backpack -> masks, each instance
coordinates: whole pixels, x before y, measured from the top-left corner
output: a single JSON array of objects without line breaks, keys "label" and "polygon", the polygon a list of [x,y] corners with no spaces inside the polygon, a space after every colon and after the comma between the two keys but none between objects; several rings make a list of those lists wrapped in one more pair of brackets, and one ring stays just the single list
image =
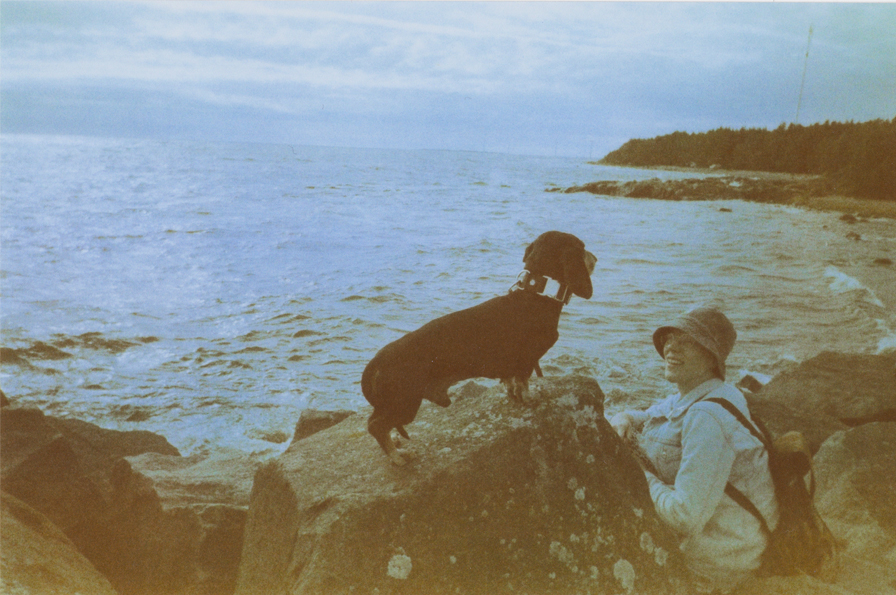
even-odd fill
[{"label": "backpack", "polygon": [[[765,425],[756,417],[751,424],[735,406],[725,399],[711,398],[706,400],[721,405],[743,424],[766,448],[779,511],[779,521],[773,532],[763,516],[748,498],[729,482],[724,490],[731,498],[758,519],[767,538],[767,546],[763,553],[759,572],[759,576],[788,576],[806,574],[828,582],[835,580],[839,565],[836,541],[814,506],[815,479],[811,453],[806,438],[799,432],[791,431],[774,440]],[[810,476],[808,489],[804,480],[806,473]]]}]

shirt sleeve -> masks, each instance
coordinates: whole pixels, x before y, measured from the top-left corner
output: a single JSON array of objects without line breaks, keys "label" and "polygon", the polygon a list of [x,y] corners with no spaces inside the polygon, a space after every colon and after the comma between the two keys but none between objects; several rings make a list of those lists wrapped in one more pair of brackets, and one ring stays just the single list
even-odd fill
[{"label": "shirt sleeve", "polygon": [[721,501],[735,458],[735,453],[718,420],[711,413],[695,410],[686,415],[682,428],[682,461],[673,485],[665,484],[650,472],[646,473],[651,496],[658,514],[666,523],[682,534],[691,535],[700,532],[711,517]]}]

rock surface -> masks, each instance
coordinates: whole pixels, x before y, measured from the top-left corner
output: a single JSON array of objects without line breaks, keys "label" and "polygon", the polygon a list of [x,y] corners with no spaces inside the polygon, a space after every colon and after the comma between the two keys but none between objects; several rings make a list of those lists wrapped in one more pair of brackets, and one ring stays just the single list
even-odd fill
[{"label": "rock surface", "polygon": [[131,512],[126,523],[121,526],[130,540],[130,555],[121,559],[122,564],[114,569],[115,583],[123,595],[227,594],[233,592],[239,563],[252,480],[259,463],[242,452],[224,450],[212,456],[175,457],[151,453],[123,459],[116,469],[115,503]]},{"label": "rock surface", "polygon": [[816,451],[828,437],[851,426],[878,420],[893,419],[896,404],[896,353],[877,355],[846,354],[823,352],[792,369],[778,374],[765,386],[749,398],[751,411],[763,420],[774,434],[781,434],[789,430],[800,430],[809,439],[812,450]]},{"label": "rock surface", "polygon": [[294,435],[292,441],[295,442],[301,440],[321,431],[329,428],[356,413],[348,410],[326,411],[306,409],[301,412],[299,420],[296,425]]},{"label": "rock surface", "polygon": [[80,553],[72,542],[47,517],[13,496],[1,493],[2,512],[0,519],[0,592],[9,595],[70,595],[77,593],[88,595],[115,595],[115,591],[107,579]]},{"label": "rock surface", "polygon": [[533,383],[532,408],[511,403],[497,386],[479,398],[463,397],[468,390],[453,393],[455,402],[445,410],[426,403],[409,429],[418,457],[406,467],[394,467],[366,431],[366,415],[352,416],[329,430],[293,444],[280,458],[259,470],[254,484],[236,593],[241,595],[299,593],[509,593],[670,593],[687,588],[674,540],[654,514],[643,473],[603,417],[603,396],[596,381],[582,377],[545,378]]},{"label": "rock surface", "polygon": [[122,537],[115,535],[114,528],[124,512],[114,504],[113,466],[124,457],[150,451],[176,455],[178,451],[162,437],[146,432],[120,432],[109,430],[75,419],[63,419],[46,416],[37,409],[7,407],[0,410],[0,448],[3,454],[0,474],[3,490],[25,502],[45,515],[66,534],[84,555],[101,571],[108,575],[116,555],[109,549]]},{"label": "rock surface", "polygon": [[[392,466],[366,431],[366,416],[335,412],[307,413],[297,423],[296,440],[278,460],[264,465],[250,455],[228,450],[182,458],[163,438],[144,432],[114,432],[80,421],[55,418],[5,402],[0,415],[0,482],[20,498],[3,494],[1,593],[64,593],[138,595],[206,595],[361,592],[434,594],[449,593],[663,593],[689,590],[674,541],[654,516],[643,476],[603,419],[603,396],[595,381],[577,376],[533,381],[532,408],[509,403],[500,387],[487,388],[473,382],[454,388],[449,409],[425,405],[409,429],[418,458],[403,469]],[[776,376],[765,388],[752,381],[741,383],[753,410],[776,434],[798,428],[814,441],[818,509],[843,547],[841,576],[832,586],[810,577],[754,579],[735,595],[896,594],[896,485],[895,354],[869,355],[823,353]]]},{"label": "rock surface", "polygon": [[896,568],[896,492],[893,487],[896,482],[896,423],[877,422],[839,432],[826,441],[815,457],[818,490],[816,500],[818,509],[836,535],[843,536],[847,552],[862,559],[884,561],[892,568]]},{"label": "rock surface", "polygon": [[2,409],[2,488],[45,514],[95,567],[105,575],[120,594],[209,593],[232,592],[238,565],[252,476],[258,465],[241,453],[215,462],[184,459],[163,437],[147,432],[116,432],[81,421],[46,416],[38,410],[7,407]]}]

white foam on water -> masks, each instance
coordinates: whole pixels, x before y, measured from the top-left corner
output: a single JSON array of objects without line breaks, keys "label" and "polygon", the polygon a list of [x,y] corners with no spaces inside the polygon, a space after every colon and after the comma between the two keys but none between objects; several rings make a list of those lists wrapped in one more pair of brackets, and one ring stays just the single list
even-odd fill
[{"label": "white foam on water", "polygon": [[739,374],[738,378],[742,379],[747,376],[751,376],[763,385],[763,386],[767,384],[772,380],[773,376],[766,374],[746,369],[739,370]]},{"label": "white foam on water", "polygon": [[877,347],[877,353],[881,354],[893,351],[896,351],[896,330],[888,328],[883,321],[879,321],[879,326],[885,334],[879,341]]},{"label": "white foam on water", "polygon": [[875,294],[872,290],[856,279],[844,273],[833,266],[828,266],[825,271],[825,276],[832,279],[829,286],[832,291],[839,294],[855,291],[859,291],[865,294],[864,299],[870,303],[881,308],[885,307],[883,303]]}]

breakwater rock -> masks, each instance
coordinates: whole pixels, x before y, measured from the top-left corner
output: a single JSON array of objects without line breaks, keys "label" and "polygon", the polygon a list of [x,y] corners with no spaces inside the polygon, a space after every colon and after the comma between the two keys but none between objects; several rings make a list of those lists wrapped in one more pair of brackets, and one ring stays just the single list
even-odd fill
[{"label": "breakwater rock", "polygon": [[822,352],[791,370],[782,372],[754,394],[747,396],[751,411],[764,421],[773,434],[779,435],[791,430],[798,430],[806,436],[814,453],[835,432],[874,422],[896,422],[896,353],[880,354],[846,354],[831,352]]},{"label": "breakwater rock", "polygon": [[[104,593],[91,575],[90,568],[121,595],[232,592],[238,566],[250,489],[255,467],[245,454],[224,453],[209,461],[195,457],[185,458],[163,437],[144,431],[123,432],[104,429],[80,420],[46,416],[37,408],[2,407],[0,430],[3,492],[16,499],[4,500],[3,560],[5,585],[19,585],[33,593]],[[77,582],[60,583],[57,559],[69,565],[69,573]],[[17,563],[27,542],[33,550],[26,562]],[[17,537],[30,527],[40,540]],[[45,528],[51,522],[65,540]],[[7,509],[17,513],[7,519]],[[10,525],[16,517],[25,521]],[[47,572],[35,572],[34,568],[46,568]]]},{"label": "breakwater rock", "polygon": [[744,200],[756,202],[783,204],[798,204],[809,197],[829,195],[833,192],[829,182],[820,177],[784,175],[757,174],[753,175],[731,175],[669,180],[654,179],[624,182],[614,181],[597,181],[567,188],[551,187],[546,191],[568,193],[587,192],[598,195],[682,201],[687,200]]},{"label": "breakwater rock", "polygon": [[[572,376],[537,379],[527,408],[509,402],[500,386],[489,388],[470,382],[451,390],[452,405],[445,409],[426,404],[409,429],[417,458],[404,468],[392,466],[366,431],[366,412],[305,412],[297,425],[295,440],[283,455],[266,462],[228,449],[183,458],[163,437],[144,432],[114,432],[78,420],[55,418],[8,400],[0,413],[3,501],[0,555],[0,592],[148,595],[256,595],[339,593],[563,593],[690,593],[674,540],[654,515],[642,472],[604,420],[601,389],[593,379]],[[777,577],[750,581],[736,595],[813,594],[896,595],[896,437],[896,353],[873,355],[822,353],[773,378],[767,385],[746,379],[741,384],[752,409],[777,434],[795,428],[807,434],[816,450],[817,507],[843,548],[840,578],[830,585],[810,577]]]},{"label": "breakwater rock", "polygon": [[256,474],[236,592],[240,595],[372,593],[487,594],[519,592],[540,593],[672,593],[686,589],[683,569],[673,537],[654,514],[642,471],[603,417],[603,395],[596,381],[578,376],[534,381],[531,408],[509,402],[499,385],[476,397],[454,392],[454,402],[446,409],[425,404],[410,427],[417,458],[405,467],[393,467],[366,430],[366,415],[352,416],[330,429],[296,443]]}]

